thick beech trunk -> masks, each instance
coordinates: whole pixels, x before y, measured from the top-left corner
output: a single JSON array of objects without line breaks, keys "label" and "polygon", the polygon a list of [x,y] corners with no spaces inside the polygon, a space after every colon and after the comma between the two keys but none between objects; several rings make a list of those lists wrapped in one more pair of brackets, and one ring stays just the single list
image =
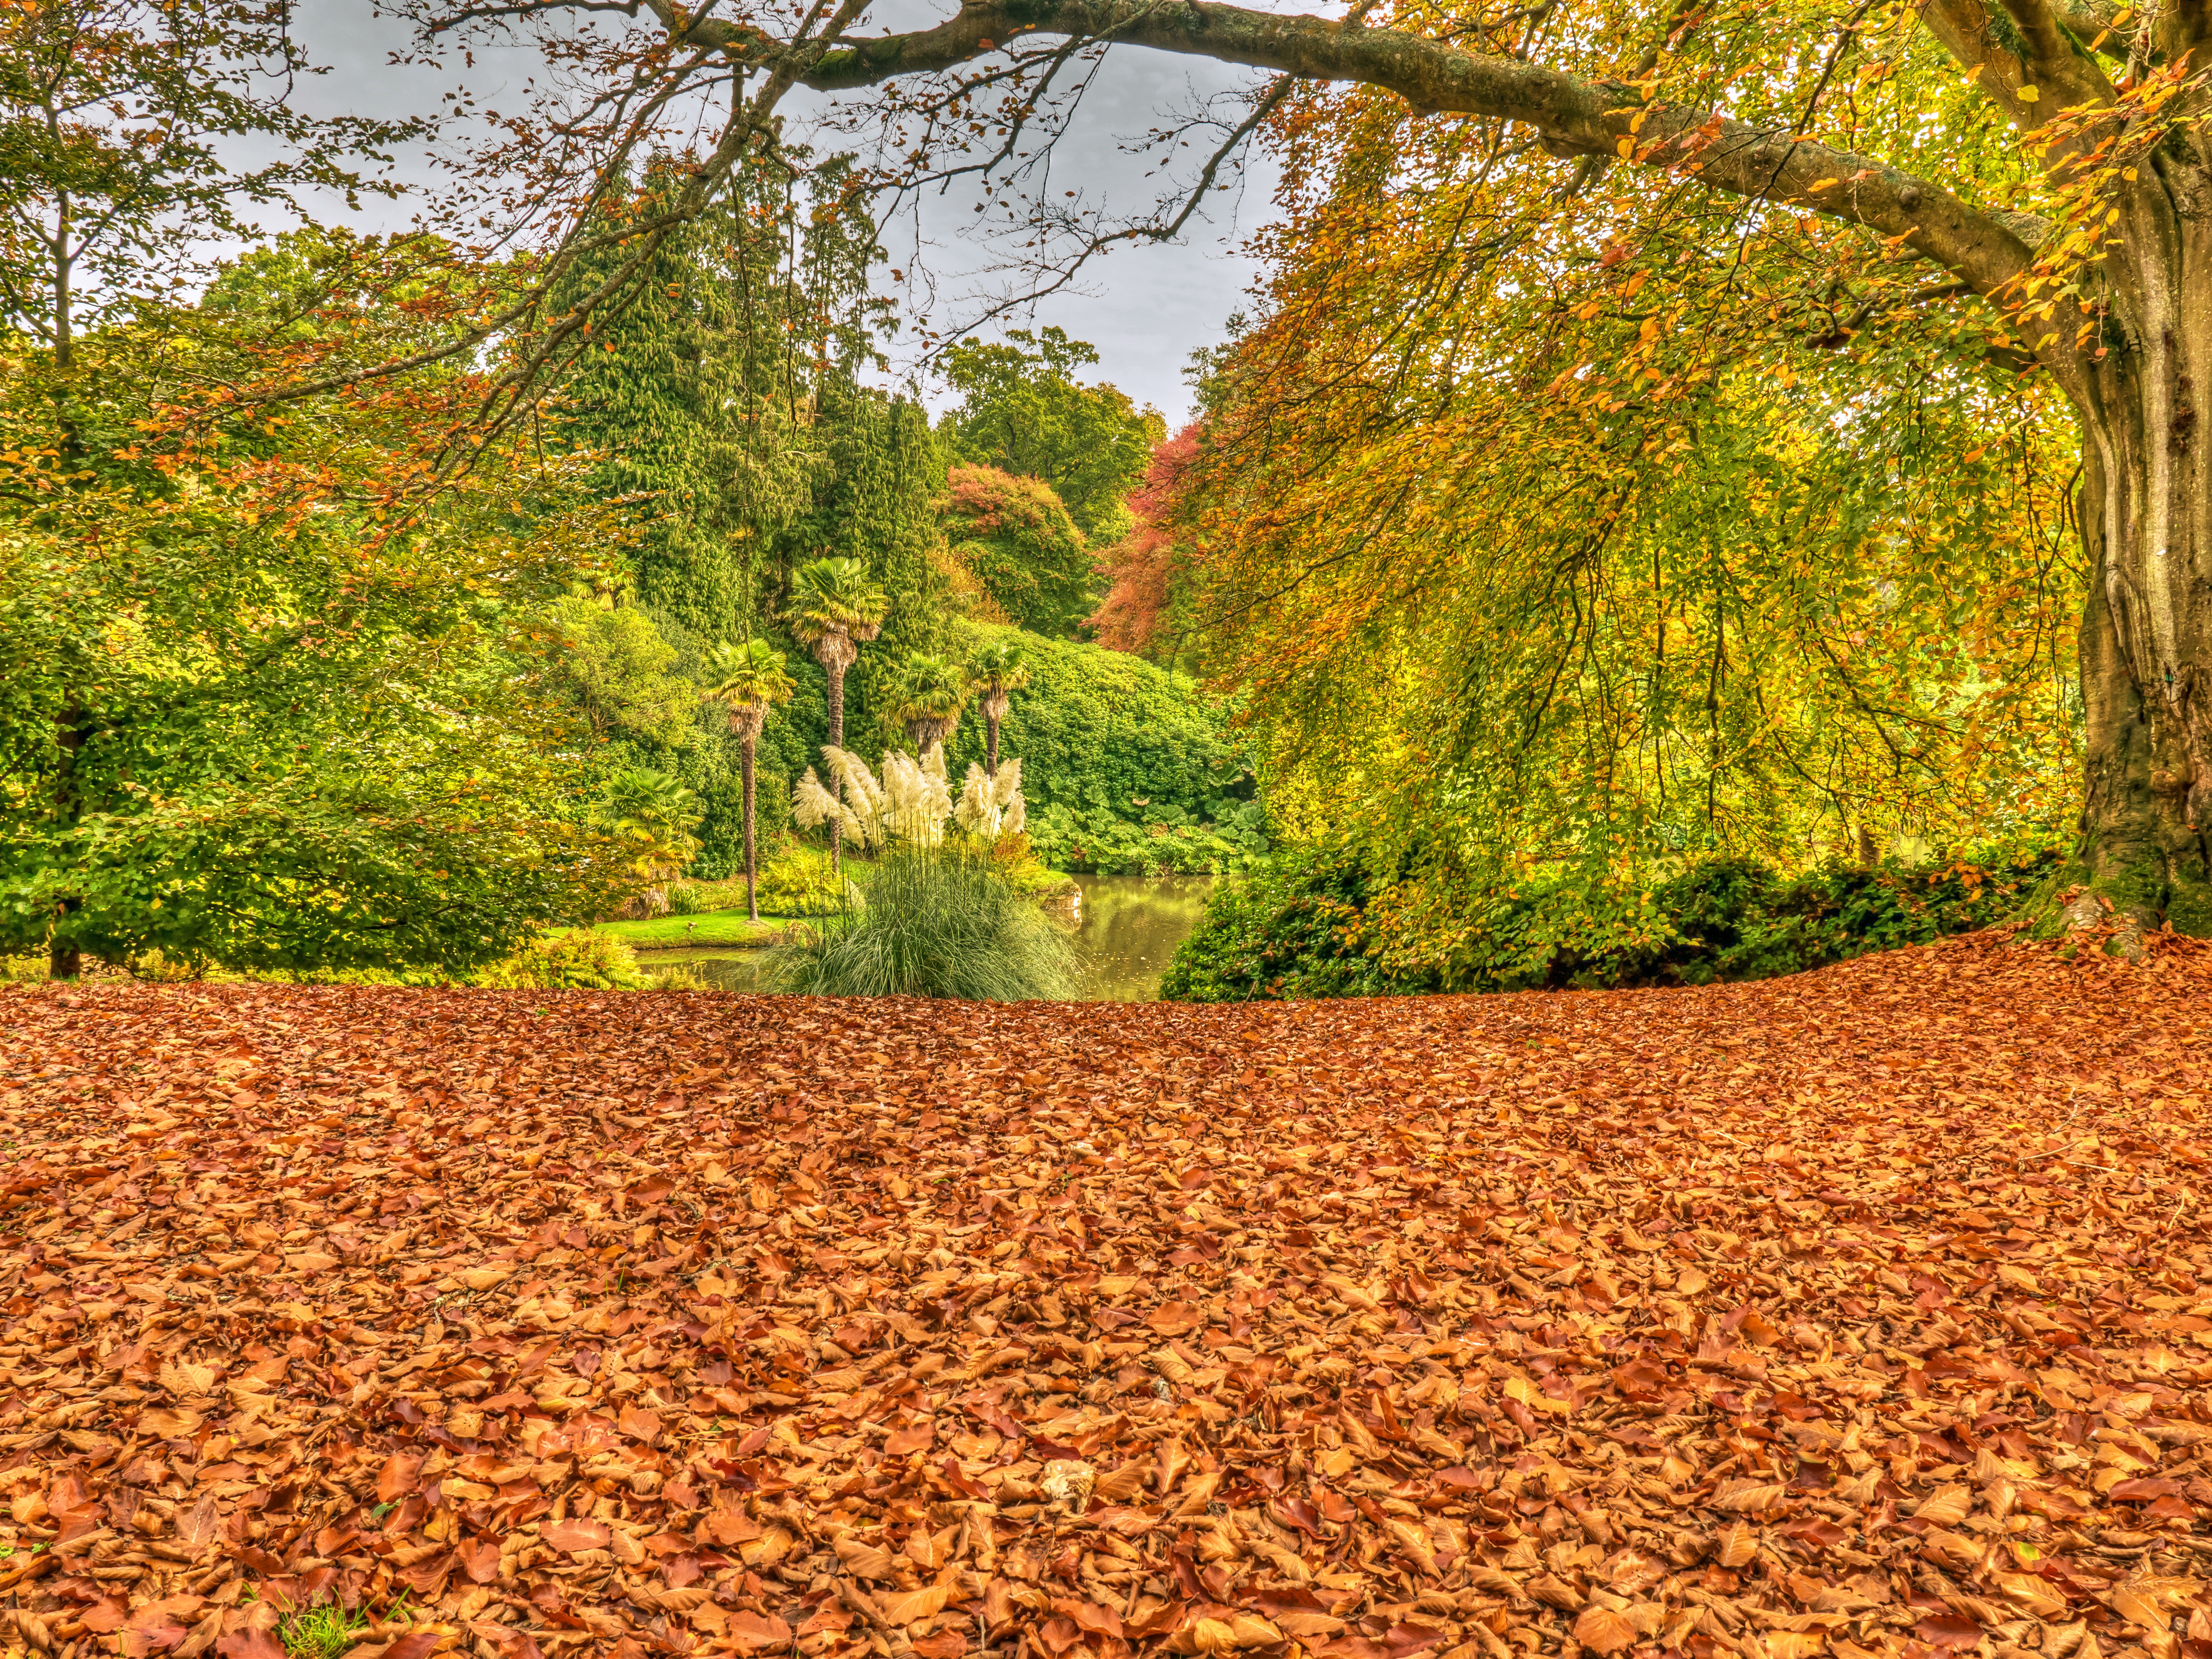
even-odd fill
[{"label": "thick beech trunk", "polygon": [[2136,395],[2105,428],[2086,418],[2081,514],[2089,583],[2080,646],[2086,717],[2086,781],[2076,859],[2063,879],[2086,885],[2090,901],[2068,920],[2094,921],[2099,896],[2144,928],[2166,922],[2177,932],[2212,936],[2212,533],[2191,392],[2197,378],[2177,368],[2153,386],[2127,386],[2124,370],[2110,377]]}]

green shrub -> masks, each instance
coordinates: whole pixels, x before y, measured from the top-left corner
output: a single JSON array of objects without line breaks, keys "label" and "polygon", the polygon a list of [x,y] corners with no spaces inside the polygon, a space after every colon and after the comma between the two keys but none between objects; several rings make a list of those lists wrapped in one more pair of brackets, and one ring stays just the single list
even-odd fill
[{"label": "green shrub", "polygon": [[671,883],[665,890],[669,914],[678,915],[703,915],[746,908],[747,899],[745,886],[741,876],[733,881],[678,881]]},{"label": "green shrub", "polygon": [[[1000,628],[970,625],[962,630],[957,646],[963,653],[987,641],[1012,641],[1023,647],[1030,682],[1015,693],[1001,733],[1001,753],[1022,757],[1030,836],[1037,856],[1057,870],[1103,873],[1200,873],[1248,869],[1267,850],[1265,814],[1257,799],[1250,752],[1229,730],[1230,708],[1205,696],[1187,676],[1173,676],[1140,658],[1097,647]],[[948,774],[956,782],[984,757],[985,725],[971,714],[948,741]]]},{"label": "green shrub", "polygon": [[1163,997],[1191,1001],[1705,983],[1771,977],[1996,924],[2012,914],[2062,858],[2057,849],[2002,848],[1921,870],[1824,865],[1786,880],[1754,860],[1706,859],[1656,884],[1571,878],[1509,885],[1467,886],[1418,866],[1379,870],[1357,850],[1300,849],[1246,878],[1218,885],[1201,924],[1179,951],[1163,981]]},{"label": "green shrub", "polygon": [[629,945],[596,930],[580,929],[544,936],[501,962],[471,975],[467,982],[483,988],[546,989],[574,988],[639,989],[651,982]]},{"label": "green shrub", "polygon": [[[558,989],[562,988],[633,989],[683,984],[642,969],[630,945],[617,939],[587,928],[546,933],[498,962],[458,976],[436,969],[311,969],[277,972],[244,973],[166,957],[158,951],[148,951],[128,964],[131,976],[144,981],[171,982],[203,980],[210,983],[276,982],[307,985],[392,985],[422,988],[461,985],[486,988]],[[44,957],[0,958],[0,979],[46,980],[47,965]]]},{"label": "green shrub", "polygon": [[880,862],[868,887],[866,908],[845,909],[770,951],[762,977],[769,988],[807,994],[858,996],[908,995],[997,1001],[1066,998],[1073,989],[1073,951],[1067,937],[986,857],[950,847],[896,852]]},{"label": "green shrub", "polygon": [[[848,880],[841,885],[826,851],[794,842],[779,857],[760,870],[757,886],[759,905],[763,915],[793,916],[823,916],[835,915],[857,902],[858,894]],[[742,879],[737,884],[740,902],[743,897]]]}]

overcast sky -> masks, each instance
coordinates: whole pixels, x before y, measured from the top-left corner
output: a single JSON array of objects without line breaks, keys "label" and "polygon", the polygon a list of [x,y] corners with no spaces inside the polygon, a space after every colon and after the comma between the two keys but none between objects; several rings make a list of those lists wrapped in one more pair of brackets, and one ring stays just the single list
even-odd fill
[{"label": "overcast sky", "polygon": [[[1210,197],[1211,223],[1194,219],[1177,245],[1126,244],[1086,268],[1077,288],[1051,296],[1012,326],[1056,325],[1097,346],[1101,360],[1091,372],[1181,423],[1191,406],[1183,370],[1193,350],[1219,342],[1227,316],[1243,307],[1257,268],[1242,252],[1246,240],[1270,213],[1270,177],[1256,168],[1243,185]],[[1108,55],[1054,160],[1054,191],[1073,188],[1106,210],[1134,216],[1154,199],[1143,159],[1125,153],[1120,144],[1212,95],[1250,82],[1253,71],[1122,47]],[[331,68],[305,91],[319,111],[387,115],[434,112],[453,76],[465,75],[480,106],[516,108],[533,63],[519,53],[479,55],[473,69],[393,68],[388,57],[410,39],[404,25],[355,0],[304,0],[295,15],[312,59]],[[925,204],[919,226],[927,248],[923,264],[938,280],[931,323],[942,329],[964,313],[960,296],[972,293],[992,256],[964,237],[974,221],[972,196],[955,196]],[[412,209],[374,203],[356,222],[380,229],[406,223]],[[894,264],[908,262],[915,228],[911,222],[892,231]],[[922,13],[926,0],[896,0],[902,26]],[[939,403],[942,388],[924,380],[923,395]]]}]

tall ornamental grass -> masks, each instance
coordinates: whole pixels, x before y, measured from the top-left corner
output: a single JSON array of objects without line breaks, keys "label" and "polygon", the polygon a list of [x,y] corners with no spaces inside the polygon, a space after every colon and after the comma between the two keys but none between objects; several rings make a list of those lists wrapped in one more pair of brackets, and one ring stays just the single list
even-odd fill
[{"label": "tall ornamental grass", "polygon": [[766,988],[805,994],[848,996],[903,995],[981,1000],[1063,1000],[1073,994],[1074,959],[1073,945],[1062,931],[976,849],[951,842],[934,847],[904,847],[886,855],[868,889],[866,905],[797,931],[791,942],[772,950],[763,973]]}]

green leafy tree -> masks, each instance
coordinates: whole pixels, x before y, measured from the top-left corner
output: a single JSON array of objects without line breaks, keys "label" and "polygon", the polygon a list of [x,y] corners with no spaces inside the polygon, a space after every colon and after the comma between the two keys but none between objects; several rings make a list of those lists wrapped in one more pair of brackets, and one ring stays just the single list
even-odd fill
[{"label": "green leafy tree", "polygon": [[987,730],[985,767],[987,775],[995,779],[998,769],[1000,727],[1009,710],[1012,693],[1029,684],[1030,678],[1024,647],[1015,641],[1000,639],[986,641],[970,653],[967,672],[969,682],[976,695]]},{"label": "green leafy tree", "polygon": [[[56,976],[74,976],[85,954],[123,963],[155,948],[173,958],[254,969],[469,967],[504,956],[544,926],[597,915],[631,884],[630,872],[567,806],[586,781],[545,666],[541,612],[605,532],[577,499],[574,473],[517,445],[494,446],[438,495],[392,510],[391,480],[412,474],[447,428],[442,393],[398,400],[337,395],[295,405],[276,433],[259,414],[172,422],[145,394],[182,346],[140,331],[105,330],[78,341],[81,397],[63,413],[38,362],[0,356],[0,937],[15,948],[45,944]],[[201,335],[184,360],[212,380],[250,374],[264,341]],[[92,449],[103,434],[125,430],[156,465]],[[92,460],[64,465],[65,419]]]},{"label": "green leafy tree", "polygon": [[[426,131],[422,122],[310,117],[298,106],[297,80],[320,72],[302,58],[288,5],[261,0],[210,5],[159,4],[155,0],[46,0],[0,9],[0,306],[9,323],[44,343],[56,368],[69,371],[81,332],[132,313],[152,295],[203,275],[206,248],[251,239],[243,214],[255,208],[296,209],[306,187],[396,194],[396,185],[359,172],[362,161],[389,161],[391,148]],[[228,159],[243,148],[270,154],[270,159],[241,171]]]},{"label": "green leafy tree", "polygon": [[605,783],[602,823],[620,845],[640,878],[659,884],[679,873],[698,848],[693,832],[702,817],[696,795],[677,778],[651,767],[636,767],[615,773]]},{"label": "green leafy tree", "polygon": [[560,635],[560,644],[550,663],[554,681],[568,694],[601,740],[623,736],[641,738],[671,746],[680,744],[689,732],[695,689],[690,680],[670,672],[678,655],[644,612],[632,605],[605,606],[594,598],[565,594],[548,609],[548,617]]},{"label": "green leafy tree", "polygon": [[924,757],[957,727],[969,694],[967,677],[959,663],[931,653],[915,653],[907,659],[894,685],[895,702],[886,711],[887,723],[897,727]]},{"label": "green leafy tree", "polygon": [[756,830],[755,774],[757,744],[771,708],[789,700],[797,688],[786,670],[786,657],[760,639],[723,649],[714,660],[715,682],[705,696],[724,706],[731,733],[740,744],[743,798],[744,853],[749,916],[758,921]]},{"label": "green leafy tree", "polygon": [[1075,370],[1097,361],[1097,349],[1053,326],[1038,332],[1009,330],[1003,343],[962,342],[945,353],[942,374],[963,401],[942,419],[952,459],[1042,482],[1051,488],[1085,540],[1113,539],[1128,526],[1123,498],[1145,472],[1152,447],[1165,436],[1164,418],[1153,410],[1137,410],[1127,396],[1108,383],[1085,385],[1076,379]]},{"label": "green leafy tree", "polygon": [[939,516],[954,560],[967,569],[1008,619],[1033,632],[1069,637],[1095,605],[1096,572],[1085,540],[1050,487],[1032,478],[1015,477],[993,467],[951,467]]},{"label": "green leafy tree", "polygon": [[[728,325],[725,291],[702,268],[697,252],[709,228],[694,227],[658,245],[648,270],[620,306],[597,314],[562,382],[562,433],[572,445],[599,452],[591,483],[607,498],[629,501],[638,520],[630,554],[639,598],[708,639],[723,640],[744,630],[753,605],[744,560],[734,551],[720,483],[730,469],[731,425],[708,356],[709,340]],[[649,170],[642,189],[624,191],[596,221],[609,230],[664,205],[673,183],[665,163]],[[580,258],[556,301],[570,305],[605,281],[630,254],[618,244]]]},{"label": "green leafy tree", "polygon": [[[810,561],[795,570],[786,617],[793,634],[811,649],[827,676],[828,746],[843,749],[845,675],[858,657],[858,644],[876,639],[891,602],[858,558],[831,556]],[[839,837],[834,823],[831,829],[832,868],[842,868]]]},{"label": "green leafy tree", "polygon": [[935,509],[946,477],[942,453],[922,409],[913,399],[848,383],[828,385],[818,420],[829,443],[824,477],[807,516],[792,527],[786,538],[817,552],[859,559],[873,575],[889,601],[880,648],[859,665],[849,687],[854,715],[861,730],[878,724],[899,664],[914,651],[943,652],[954,611],[950,568]]}]

